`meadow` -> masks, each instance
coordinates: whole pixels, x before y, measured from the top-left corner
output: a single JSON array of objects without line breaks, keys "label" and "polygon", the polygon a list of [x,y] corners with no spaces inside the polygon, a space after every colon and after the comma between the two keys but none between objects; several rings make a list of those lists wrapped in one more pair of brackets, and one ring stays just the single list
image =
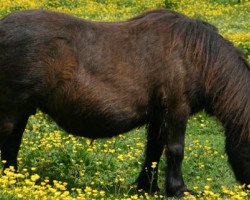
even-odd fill
[{"label": "meadow", "polygon": [[[93,141],[85,138],[77,137],[68,134],[57,126],[49,117],[39,111],[30,118],[24,134],[18,158],[19,166],[19,172],[15,174],[12,168],[6,170],[0,177],[0,199],[87,199],[163,199],[164,197],[160,194],[149,195],[143,191],[137,191],[133,184],[141,169],[144,157],[144,150],[146,142],[145,133],[145,126],[110,139],[100,139]],[[87,19],[107,21],[119,21],[128,19],[146,10],[157,8],[167,8],[181,12],[189,16],[205,20],[218,27],[220,34],[231,41],[244,52],[250,61],[250,1],[226,0],[135,0],[25,0],[0,0],[0,17],[17,10],[40,8],[59,11]],[[220,122],[204,113],[199,113],[189,120],[186,136],[185,156],[183,164],[183,173],[187,186],[199,195],[195,197],[187,195],[186,199],[250,199],[250,193],[243,190],[241,185],[237,184],[227,161],[227,157],[224,151],[224,132]],[[164,180],[164,168],[165,158],[163,157],[160,163],[159,174],[159,186],[163,190]]]}]

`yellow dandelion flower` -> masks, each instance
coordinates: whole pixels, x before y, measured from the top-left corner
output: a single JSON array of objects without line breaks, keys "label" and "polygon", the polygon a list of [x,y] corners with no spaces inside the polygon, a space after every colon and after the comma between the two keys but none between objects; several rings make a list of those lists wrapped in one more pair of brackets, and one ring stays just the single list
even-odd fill
[{"label": "yellow dandelion flower", "polygon": [[120,156],[119,154],[117,158],[122,161],[124,160],[124,157],[121,153]]},{"label": "yellow dandelion flower", "polygon": [[206,185],[204,188],[207,190],[210,190],[210,186]]},{"label": "yellow dandelion flower", "polygon": [[36,167],[32,167],[31,169],[32,171],[36,171],[38,169]]},{"label": "yellow dandelion flower", "polygon": [[101,190],[100,193],[100,194],[102,197],[105,196],[105,191]]},{"label": "yellow dandelion flower", "polygon": [[157,162],[152,162],[151,167],[153,169],[155,169],[157,165]]},{"label": "yellow dandelion flower", "polygon": [[35,174],[30,177],[30,178],[33,182],[37,181],[40,177],[38,174]]},{"label": "yellow dandelion flower", "polygon": [[85,186],[87,187],[83,190],[87,193],[92,191],[92,188],[87,186]]}]

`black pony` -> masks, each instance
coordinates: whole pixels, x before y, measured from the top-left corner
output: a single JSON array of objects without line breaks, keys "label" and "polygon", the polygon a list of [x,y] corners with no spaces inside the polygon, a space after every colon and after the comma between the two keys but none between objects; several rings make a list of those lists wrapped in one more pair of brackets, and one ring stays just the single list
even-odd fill
[{"label": "black pony", "polygon": [[219,35],[215,27],[207,23],[189,18],[176,12],[165,10],[157,10],[149,12],[127,21],[114,23],[87,21],[61,13],[41,10],[31,10],[12,13],[0,21],[0,143],[2,159],[7,160],[5,168],[11,165],[17,167],[17,156],[25,126],[30,115],[35,113],[37,108],[46,113],[67,131],[76,135],[94,138],[111,137],[145,124],[148,125],[148,140],[146,150],[146,159],[141,172],[137,180],[138,187],[148,191],[151,187],[153,192],[158,190],[156,173],[152,179],[152,162],[158,163],[165,147],[167,162],[165,191],[168,196],[183,196],[187,189],[183,180],[181,167],[183,158],[184,142],[184,136],[188,118],[193,114],[204,109],[210,114],[214,115],[224,124],[226,136],[226,151],[237,180],[244,184],[250,184],[250,69],[249,64],[240,51],[229,42]]}]

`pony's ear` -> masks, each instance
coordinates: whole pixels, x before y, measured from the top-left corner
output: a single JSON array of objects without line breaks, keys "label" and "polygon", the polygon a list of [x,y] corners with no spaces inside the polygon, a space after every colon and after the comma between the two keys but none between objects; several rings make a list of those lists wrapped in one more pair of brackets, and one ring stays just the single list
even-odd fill
[{"label": "pony's ear", "polygon": [[201,20],[196,20],[202,23],[204,25],[211,30],[216,31],[214,32],[218,32],[218,28],[211,24],[205,21]]}]

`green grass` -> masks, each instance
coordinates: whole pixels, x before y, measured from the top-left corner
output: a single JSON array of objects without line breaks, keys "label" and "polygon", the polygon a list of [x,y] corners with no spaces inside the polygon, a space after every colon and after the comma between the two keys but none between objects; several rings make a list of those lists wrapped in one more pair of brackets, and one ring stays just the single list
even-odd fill
[{"label": "green grass", "polygon": [[[89,187],[94,188],[99,191],[104,190],[108,199],[120,198],[124,198],[124,195],[132,196],[137,194],[132,185],[141,169],[144,156],[145,132],[144,128],[134,130],[130,132],[111,139],[99,139],[90,144],[90,140],[83,138],[70,136],[62,130],[46,116],[39,112],[36,116],[32,116],[29,122],[24,135],[23,141],[19,155],[19,168],[21,172],[27,170],[32,174],[39,174],[40,178],[37,184],[47,179],[53,186],[53,180],[67,182],[67,190],[71,192],[72,196],[78,196],[74,188],[84,188]],[[185,180],[189,188],[193,189],[197,192],[204,192],[205,186],[209,186],[211,191],[221,194],[221,186],[226,186],[232,189],[235,185],[235,181],[231,170],[227,163],[227,158],[224,152],[224,140],[223,129],[218,121],[202,113],[191,118],[188,124],[186,140],[185,156],[183,164],[183,171]],[[163,155],[161,160],[159,172],[159,185],[163,190],[164,179],[165,159]],[[37,168],[32,170],[31,167]]]}]

